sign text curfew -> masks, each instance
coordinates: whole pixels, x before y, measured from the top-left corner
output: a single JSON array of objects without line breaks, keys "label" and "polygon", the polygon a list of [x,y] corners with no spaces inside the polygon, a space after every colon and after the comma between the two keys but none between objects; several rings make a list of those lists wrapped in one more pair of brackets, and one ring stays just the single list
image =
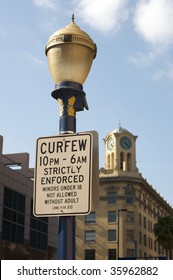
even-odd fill
[{"label": "sign text curfew", "polygon": [[92,172],[92,146],[93,138],[91,133],[83,133],[79,134],[69,134],[51,137],[48,138],[44,137],[37,140],[36,158],[35,177],[34,202],[34,212],[35,216],[70,215],[86,214],[90,213]]}]

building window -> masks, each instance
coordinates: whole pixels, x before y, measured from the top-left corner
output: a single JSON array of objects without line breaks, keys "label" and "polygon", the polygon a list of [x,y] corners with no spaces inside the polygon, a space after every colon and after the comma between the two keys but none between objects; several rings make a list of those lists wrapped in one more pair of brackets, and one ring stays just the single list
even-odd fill
[{"label": "building window", "polygon": [[131,154],[129,152],[127,155],[127,171],[130,171],[131,169]]},{"label": "building window", "polygon": [[133,224],[134,222],[134,212],[132,211],[128,211],[126,216],[127,222],[128,223],[129,223]]},{"label": "building window", "polygon": [[94,224],[96,220],[96,213],[95,212],[91,212],[91,213],[85,216],[85,223],[88,224]]},{"label": "building window", "polygon": [[108,155],[107,158],[107,164],[108,162],[107,166],[109,170],[110,168],[110,155]]},{"label": "building window", "polygon": [[147,238],[145,234],[144,235],[144,245],[146,248],[147,244]]},{"label": "building window", "polygon": [[152,221],[148,220],[148,231],[152,233]]},{"label": "building window", "polygon": [[153,208],[154,216],[155,221],[157,218],[156,210],[157,209]]},{"label": "building window", "polygon": [[139,244],[142,244],[142,234],[143,233],[139,232]]},{"label": "building window", "polygon": [[133,191],[129,190],[125,192],[126,203],[129,204],[133,204],[134,202],[134,195]]},{"label": "building window", "polygon": [[115,204],[116,202],[116,192],[108,192],[107,197],[108,204]]},{"label": "building window", "polygon": [[116,211],[108,211],[108,223],[112,223],[116,222]]},{"label": "building window", "polygon": [[93,249],[91,250],[87,249],[89,250],[85,250],[85,260],[95,260],[95,250]]},{"label": "building window", "polygon": [[146,217],[143,217],[143,226],[145,230],[146,228]]},{"label": "building window", "polygon": [[30,226],[30,246],[34,248],[36,248],[42,250],[47,250],[48,242],[48,218],[46,217],[37,217],[33,216],[32,211],[32,206],[31,208]]},{"label": "building window", "polygon": [[152,234],[153,231],[153,225],[151,220],[150,225],[150,230]]},{"label": "building window", "polygon": [[148,247],[150,250],[150,237],[148,237]]},{"label": "building window", "polygon": [[85,242],[90,243],[91,242],[95,242],[95,230],[88,230],[86,231],[85,232]]},{"label": "building window", "polygon": [[151,217],[152,215],[152,206],[149,202],[148,204],[148,213]]},{"label": "building window", "polygon": [[152,223],[149,219],[148,221],[148,231],[151,232],[152,232]]},{"label": "building window", "polygon": [[127,230],[127,241],[130,242],[134,242],[134,230]]},{"label": "building window", "polygon": [[25,243],[24,242],[24,232],[25,212],[25,196],[9,188],[5,187],[4,188],[4,195],[3,212],[3,216],[2,235],[2,239],[21,244]]},{"label": "building window", "polygon": [[146,199],[143,199],[143,205],[144,213],[146,211],[147,205]]},{"label": "building window", "polygon": [[111,153],[111,169],[115,168],[114,167],[114,153]]},{"label": "building window", "polygon": [[116,241],[116,230],[108,230],[108,241]]},{"label": "building window", "polygon": [[116,258],[116,249],[108,249],[108,260],[115,260]]},{"label": "building window", "polygon": [[150,242],[151,251],[153,248],[153,241],[151,237]]},{"label": "building window", "polygon": [[141,227],[142,222],[141,213],[139,213],[139,224]]},{"label": "building window", "polygon": [[120,168],[121,170],[125,170],[125,165],[124,154],[122,151],[120,154]]}]

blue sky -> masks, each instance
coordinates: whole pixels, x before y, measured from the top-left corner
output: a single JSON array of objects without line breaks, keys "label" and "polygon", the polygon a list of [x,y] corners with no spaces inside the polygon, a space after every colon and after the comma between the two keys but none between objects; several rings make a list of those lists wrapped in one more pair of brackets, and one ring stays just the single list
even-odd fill
[{"label": "blue sky", "polygon": [[173,111],[173,0],[71,0],[19,0],[13,1],[1,1],[0,8],[0,96],[1,100],[0,121],[0,134],[4,136],[4,146],[3,153],[30,152],[30,167],[34,167],[35,155],[35,145],[37,137],[56,135],[59,130],[59,109],[57,103],[51,96],[51,92],[55,88],[48,69],[47,60],[44,52],[49,36],[57,30],[70,23],[72,13],[75,13],[75,22],[90,35],[97,45],[98,53],[88,77],[84,84],[84,88],[89,106],[89,111],[77,112],[77,132],[83,131],[96,130],[99,134],[100,167],[104,167],[105,153],[103,138],[110,132],[119,126],[120,121],[121,126],[138,136],[137,143],[137,165],[143,176],[173,206],[173,131],[172,127]]}]

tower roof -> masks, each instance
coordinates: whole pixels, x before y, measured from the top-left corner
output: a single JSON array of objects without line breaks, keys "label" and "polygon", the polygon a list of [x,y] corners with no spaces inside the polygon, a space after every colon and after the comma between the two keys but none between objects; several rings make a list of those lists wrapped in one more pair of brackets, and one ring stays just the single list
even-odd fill
[{"label": "tower roof", "polygon": [[137,136],[133,135],[130,131],[126,129],[121,127],[120,125],[119,127],[112,131],[111,133],[116,135],[117,134],[127,134],[132,137],[137,138]]},{"label": "tower roof", "polygon": [[123,128],[120,126],[118,126],[120,127],[112,131],[112,133],[119,133],[126,132],[130,133],[127,129]]}]

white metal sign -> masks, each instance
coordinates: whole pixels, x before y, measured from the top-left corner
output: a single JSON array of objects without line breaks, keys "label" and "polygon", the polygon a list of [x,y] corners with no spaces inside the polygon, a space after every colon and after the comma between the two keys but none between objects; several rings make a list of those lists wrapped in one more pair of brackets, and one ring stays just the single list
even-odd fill
[{"label": "white metal sign", "polygon": [[92,163],[93,141],[92,133],[71,134],[67,134],[50,137],[42,137],[37,140],[36,153],[35,179],[33,213],[37,216],[45,216],[84,215],[89,213],[91,209],[91,196],[92,174]]}]

